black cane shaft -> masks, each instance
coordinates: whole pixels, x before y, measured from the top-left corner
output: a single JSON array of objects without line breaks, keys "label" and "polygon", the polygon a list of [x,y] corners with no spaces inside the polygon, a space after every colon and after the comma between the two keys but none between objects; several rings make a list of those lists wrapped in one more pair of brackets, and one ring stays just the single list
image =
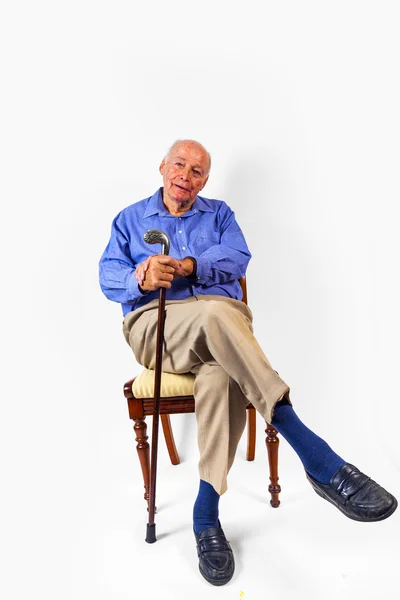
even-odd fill
[{"label": "black cane shaft", "polygon": [[162,357],[164,333],[165,313],[165,306],[166,288],[160,288],[160,294],[158,312],[158,321],[156,347],[156,357],[155,374],[154,393],[153,416],[151,457],[150,479],[149,500],[149,521],[147,527],[146,541],[152,543],[156,541],[155,530],[155,509],[156,487],[157,464],[158,446],[159,412],[160,400],[161,379],[162,367]]}]

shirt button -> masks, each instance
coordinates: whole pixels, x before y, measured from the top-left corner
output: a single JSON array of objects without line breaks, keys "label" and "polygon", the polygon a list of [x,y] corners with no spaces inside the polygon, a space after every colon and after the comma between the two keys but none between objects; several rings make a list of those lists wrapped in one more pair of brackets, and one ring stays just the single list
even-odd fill
[{"label": "shirt button", "polygon": [[179,232],[181,235],[182,231],[183,230],[179,230],[178,234]]},{"label": "shirt button", "polygon": [[184,246],[181,248],[184,250],[187,248]]}]

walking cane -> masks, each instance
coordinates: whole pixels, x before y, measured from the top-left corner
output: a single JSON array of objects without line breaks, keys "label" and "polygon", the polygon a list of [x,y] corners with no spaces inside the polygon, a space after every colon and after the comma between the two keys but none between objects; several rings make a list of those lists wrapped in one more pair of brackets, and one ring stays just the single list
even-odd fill
[{"label": "walking cane", "polygon": [[[160,394],[162,363],[162,350],[164,334],[166,288],[161,287],[160,291],[158,311],[158,324],[157,329],[156,352],[153,413],[150,477],[149,502],[149,520],[147,525],[145,542],[152,543],[156,542],[155,513],[156,481],[158,442],[159,414],[160,406]],[[161,243],[161,253],[165,255],[169,255],[170,243],[169,238],[163,231],[155,229],[150,229],[144,233],[144,241],[150,244]]]}]

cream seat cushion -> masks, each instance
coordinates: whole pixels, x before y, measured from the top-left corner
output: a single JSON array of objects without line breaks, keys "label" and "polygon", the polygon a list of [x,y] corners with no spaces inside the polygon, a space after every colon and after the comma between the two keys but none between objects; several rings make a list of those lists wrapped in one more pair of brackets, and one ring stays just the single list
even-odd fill
[{"label": "cream seat cushion", "polygon": [[[193,392],[195,376],[191,373],[179,374],[175,374],[162,372],[161,381],[161,389],[160,396],[163,397],[186,396],[193,396]],[[154,397],[154,390],[155,370],[145,369],[140,375],[135,378],[132,387],[133,395],[137,398],[150,398]]]}]

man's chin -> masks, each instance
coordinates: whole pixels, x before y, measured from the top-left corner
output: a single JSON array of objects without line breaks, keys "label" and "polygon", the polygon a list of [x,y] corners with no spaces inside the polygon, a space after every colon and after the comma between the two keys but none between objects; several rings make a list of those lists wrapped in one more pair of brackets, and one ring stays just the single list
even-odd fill
[{"label": "man's chin", "polygon": [[195,197],[194,199],[190,194],[190,192],[181,192],[183,193],[177,192],[172,193],[174,194],[170,194],[170,197],[176,202],[180,204],[187,204],[194,201]]}]

